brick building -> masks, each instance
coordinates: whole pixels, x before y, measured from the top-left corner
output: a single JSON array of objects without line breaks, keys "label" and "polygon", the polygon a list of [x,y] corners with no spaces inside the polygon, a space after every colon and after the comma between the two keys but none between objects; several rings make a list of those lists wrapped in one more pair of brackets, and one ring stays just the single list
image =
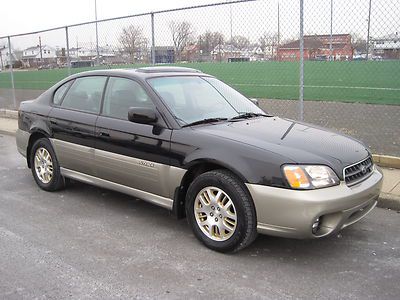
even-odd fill
[{"label": "brick building", "polygon": [[[304,38],[304,60],[329,60],[330,52],[330,46],[331,40],[330,35],[306,35]],[[353,49],[351,41],[351,34],[337,34],[332,36],[332,60],[352,60],[353,54]],[[280,46],[278,50],[278,60],[285,61],[295,61],[300,59],[300,41],[296,40]]]}]

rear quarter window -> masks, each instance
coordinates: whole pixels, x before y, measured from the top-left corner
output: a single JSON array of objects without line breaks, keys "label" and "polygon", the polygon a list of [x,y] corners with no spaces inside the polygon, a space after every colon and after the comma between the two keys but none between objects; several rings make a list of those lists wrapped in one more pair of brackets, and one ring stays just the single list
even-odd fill
[{"label": "rear quarter window", "polygon": [[60,105],[64,96],[66,92],[72,83],[74,81],[72,80],[65,83],[58,88],[54,94],[53,99],[53,103],[56,105]]}]

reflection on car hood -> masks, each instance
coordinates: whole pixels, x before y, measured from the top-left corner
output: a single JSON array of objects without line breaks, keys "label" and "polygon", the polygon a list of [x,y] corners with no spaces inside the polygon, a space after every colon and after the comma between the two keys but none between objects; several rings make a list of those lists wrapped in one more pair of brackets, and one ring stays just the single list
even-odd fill
[{"label": "reflection on car hood", "polygon": [[195,128],[203,133],[212,135],[236,141],[283,155],[299,163],[312,163],[334,165],[339,169],[345,166],[361,160],[368,156],[368,152],[364,145],[354,139],[338,133],[312,125],[275,117],[262,117],[234,122],[224,122],[212,125],[201,126]]}]

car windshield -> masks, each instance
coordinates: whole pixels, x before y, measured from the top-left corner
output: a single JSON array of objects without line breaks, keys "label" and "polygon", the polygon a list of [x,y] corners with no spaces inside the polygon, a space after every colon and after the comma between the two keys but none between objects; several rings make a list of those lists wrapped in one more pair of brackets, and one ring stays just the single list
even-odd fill
[{"label": "car windshield", "polygon": [[160,96],[179,122],[183,125],[189,124],[203,120],[216,119],[230,119],[245,114],[264,114],[264,112],[244,96],[224,83],[212,77],[194,76],[175,76],[169,77],[152,78],[147,81]]}]

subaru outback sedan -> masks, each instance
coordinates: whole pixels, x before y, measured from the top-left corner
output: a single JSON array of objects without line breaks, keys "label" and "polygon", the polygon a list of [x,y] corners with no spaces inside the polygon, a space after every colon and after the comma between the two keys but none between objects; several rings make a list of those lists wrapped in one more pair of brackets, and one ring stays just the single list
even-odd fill
[{"label": "subaru outback sedan", "polygon": [[35,100],[22,102],[19,111],[19,128],[17,134],[18,151],[26,157],[28,165],[38,186],[47,191],[55,191],[64,187],[67,178],[122,192],[166,208],[179,218],[186,217],[196,237],[209,248],[222,252],[238,251],[253,242],[258,233],[294,238],[319,238],[330,235],[358,221],[375,207],[382,183],[382,174],[373,163],[370,152],[363,144],[347,136],[308,124],[266,114],[252,101],[214,77],[189,68],[167,67],[150,67],[133,70],[113,70],[85,72],[68,77],[55,85]]}]

